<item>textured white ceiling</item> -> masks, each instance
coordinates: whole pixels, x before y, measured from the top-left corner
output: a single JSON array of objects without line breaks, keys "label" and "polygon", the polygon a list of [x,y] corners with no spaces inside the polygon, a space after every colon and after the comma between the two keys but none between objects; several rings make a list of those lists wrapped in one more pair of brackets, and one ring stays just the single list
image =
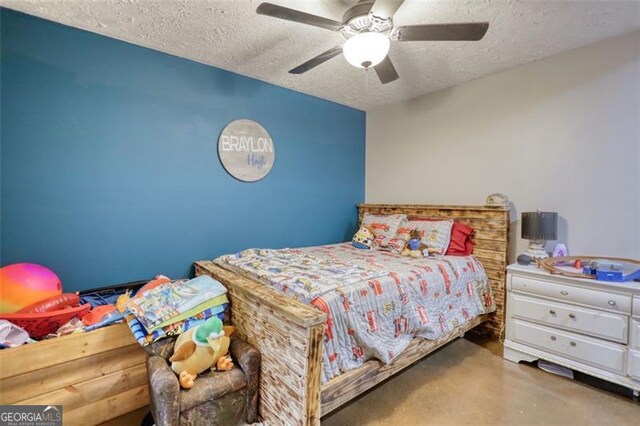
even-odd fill
[{"label": "textured white ceiling", "polygon": [[[490,21],[489,32],[480,42],[392,42],[390,54],[401,79],[383,86],[375,74],[352,68],[341,55],[302,75],[291,75],[286,71],[345,40],[339,33],[258,15],[254,12],[260,0],[211,1],[206,0],[0,0],[0,5],[65,24],[218,67],[364,110],[380,105],[418,96],[567,50],[640,29],[640,1],[517,1],[476,0],[441,1],[407,0],[397,13],[394,20],[396,25],[477,21]],[[297,1],[271,0],[271,2],[338,20],[353,0]]]}]

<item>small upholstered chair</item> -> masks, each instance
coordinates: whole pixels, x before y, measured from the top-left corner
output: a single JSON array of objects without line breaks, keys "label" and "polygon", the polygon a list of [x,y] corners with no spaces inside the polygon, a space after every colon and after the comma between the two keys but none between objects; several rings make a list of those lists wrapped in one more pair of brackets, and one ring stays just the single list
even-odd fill
[{"label": "small upholstered chair", "polygon": [[198,425],[237,425],[245,422],[250,424],[257,421],[260,364],[261,356],[259,351],[236,335],[231,335],[230,353],[234,362],[234,368],[225,372],[209,372],[199,375],[191,389],[181,389],[176,375],[171,369],[168,360],[173,351],[174,338],[165,339],[149,346],[147,364],[151,414],[157,426]]}]

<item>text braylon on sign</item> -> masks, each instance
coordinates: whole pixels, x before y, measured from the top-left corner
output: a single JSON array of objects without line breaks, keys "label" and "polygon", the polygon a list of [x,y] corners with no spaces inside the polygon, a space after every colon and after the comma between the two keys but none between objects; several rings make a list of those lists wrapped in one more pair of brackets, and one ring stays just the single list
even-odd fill
[{"label": "text braylon on sign", "polygon": [[237,179],[246,182],[252,182],[262,179],[270,172],[275,160],[275,150],[273,142],[268,132],[259,124],[251,120],[241,119],[232,122],[224,128],[218,140],[218,152],[221,163],[227,172]]}]

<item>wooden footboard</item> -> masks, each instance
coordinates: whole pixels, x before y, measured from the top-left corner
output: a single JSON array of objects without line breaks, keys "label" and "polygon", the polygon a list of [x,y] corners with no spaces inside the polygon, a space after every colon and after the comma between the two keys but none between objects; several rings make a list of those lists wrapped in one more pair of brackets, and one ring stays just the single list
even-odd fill
[{"label": "wooden footboard", "polygon": [[260,415],[265,422],[274,425],[319,425],[320,413],[320,382],[322,363],[322,342],[324,331],[325,314],[309,306],[296,301],[277,292],[268,287],[235,273],[226,270],[209,261],[195,262],[195,275],[208,275],[218,280],[226,286],[232,307],[232,320],[240,336],[260,350],[262,355],[260,389]]},{"label": "wooden footboard", "polygon": [[367,361],[361,367],[341,375],[321,386],[320,380],[325,314],[313,308],[282,295],[262,284],[220,267],[209,261],[195,262],[196,275],[209,275],[223,283],[228,288],[232,309],[232,321],[241,336],[259,349],[262,353],[259,415],[268,425],[319,425],[321,415],[326,415],[372,387],[411,365],[430,353],[461,336],[467,331],[490,319],[490,314],[478,317],[436,340],[414,339],[403,353],[392,362],[386,365],[376,360]]}]

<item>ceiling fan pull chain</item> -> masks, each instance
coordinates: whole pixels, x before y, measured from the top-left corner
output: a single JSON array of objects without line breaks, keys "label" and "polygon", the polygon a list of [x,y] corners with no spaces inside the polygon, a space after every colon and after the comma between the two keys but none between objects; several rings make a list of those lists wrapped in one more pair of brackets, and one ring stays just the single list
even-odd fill
[{"label": "ceiling fan pull chain", "polygon": [[368,92],[368,87],[369,73],[369,69],[367,68],[365,68],[365,92],[369,93]]}]

